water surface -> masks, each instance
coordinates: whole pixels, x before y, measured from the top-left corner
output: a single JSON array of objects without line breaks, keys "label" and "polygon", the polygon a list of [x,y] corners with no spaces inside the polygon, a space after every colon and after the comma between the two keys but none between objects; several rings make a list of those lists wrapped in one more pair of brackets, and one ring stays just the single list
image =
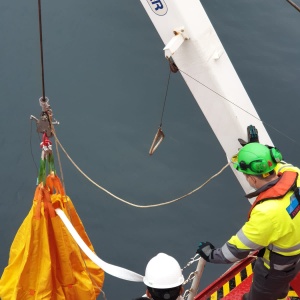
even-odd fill
[{"label": "water surface", "polygon": [[[121,198],[140,205],[164,202],[178,197],[198,187],[227,163],[222,149],[185,84],[180,74],[172,75],[163,122],[166,139],[152,158],[147,154],[160,120],[168,73],[168,66],[163,54],[164,45],[139,1],[133,0],[114,2],[110,1],[54,0],[42,1],[46,95],[60,124],[56,129],[60,140],[76,163],[94,180]],[[62,154],[62,161],[66,188],[75,205],[98,255],[106,261],[143,274],[148,260],[159,252],[164,252],[176,257],[183,267],[193,255],[199,242],[208,240],[219,247],[238,230],[245,220],[249,206],[232,172],[228,169],[195,194],[171,205],[149,209],[138,209],[120,202],[98,189],[85,179]],[[300,86],[299,82],[300,14],[285,1],[205,0],[203,4],[249,95],[266,125],[272,139],[287,160],[300,165],[298,123]],[[42,96],[38,29],[37,1],[1,0],[0,5],[1,66],[0,81],[0,96],[2,116],[0,120],[1,188],[0,213],[1,225],[0,270],[7,265],[9,249],[16,232],[31,206],[37,171],[30,151],[37,163],[40,155],[39,140],[28,119],[31,114],[38,116],[41,111],[37,100]],[[130,283],[107,275],[104,288],[108,299],[131,299],[144,293],[143,283]],[[226,270],[227,266],[207,265],[201,287],[206,286]]]}]

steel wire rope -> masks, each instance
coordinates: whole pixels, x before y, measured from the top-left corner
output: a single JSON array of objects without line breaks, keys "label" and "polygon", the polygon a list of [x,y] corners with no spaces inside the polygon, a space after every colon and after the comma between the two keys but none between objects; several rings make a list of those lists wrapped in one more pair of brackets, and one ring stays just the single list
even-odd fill
[{"label": "steel wire rope", "polygon": [[165,108],[167,97],[169,86],[171,73],[171,69],[169,69],[169,73],[168,78],[166,90],[165,97],[163,105],[162,113],[161,115],[160,126],[159,126],[161,129],[162,125],[163,117],[165,109]]},{"label": "steel wire rope", "polygon": [[238,108],[262,123],[276,131],[278,133],[290,140],[298,145],[300,145],[300,143],[295,140],[288,135],[278,129],[274,126],[269,123],[266,122],[252,114],[240,106],[230,100],[206,85],[190,75],[183,71],[184,70],[179,69],[180,73],[181,72],[192,79],[206,88],[217,95],[225,100]]},{"label": "steel wire rope", "polygon": [[[88,180],[97,187],[116,199],[126,204],[139,208],[149,208],[161,206],[170,204],[180,200],[192,194],[200,189],[204,186],[210,181],[217,176],[222,173],[225,168],[231,163],[229,162],[217,173],[208,179],[208,180],[198,187],[190,192],[182,196],[169,201],[164,202],[156,204],[146,205],[138,205],[125,200],[117,196],[106,189],[100,185],[90,178],[87,174],[83,172],[80,168],[73,160],[62,145],[58,139],[56,134],[54,133],[55,139],[57,144],[58,143],[62,150],[70,161],[79,172]],[[185,72],[179,69],[179,71],[189,77],[209,90],[230,103],[251,116],[269,127],[276,131],[280,134],[287,138],[294,143],[299,144],[298,142],[275,127],[252,114],[238,105],[206,85]],[[168,89],[169,84],[170,74],[169,75],[167,87],[164,104],[161,119],[161,124],[164,111],[165,105]]]},{"label": "steel wire rope", "polygon": [[170,204],[178,201],[194,193],[203,187],[214,178],[221,174],[224,170],[225,169],[229,166],[230,162],[229,162],[224,166],[221,169],[221,170],[212,176],[201,185],[195,189],[179,197],[172,200],[156,204],[144,205],[140,205],[132,203],[120,197],[119,197],[103,187],[90,178],[74,161],[70,156],[57,137],[57,136],[54,132],[54,137],[62,150],[73,165],[85,178],[97,187],[114,198],[124,203],[134,207],[141,208],[150,208],[162,206]]},{"label": "steel wire rope", "polygon": [[[161,206],[170,204],[180,200],[192,194],[200,189],[204,186],[210,181],[217,176],[222,173],[224,169],[230,165],[229,161],[219,172],[212,176],[200,186],[188,193],[182,196],[169,201],[164,202],[156,204],[146,205],[138,205],[125,200],[117,196],[106,189],[97,183],[93,180],[84,172],[81,169],[74,161],[62,145],[53,130],[53,134],[55,138],[56,144],[58,143],[62,150],[70,161],[79,172],[89,181],[97,187],[116,199],[126,204],[139,208],[149,208]],[[268,126],[294,143],[299,144],[298,142],[282,132],[275,127],[252,114],[238,105],[206,85],[185,72],[179,69],[179,71],[189,77],[209,90],[230,103],[259,121]],[[161,125],[162,121],[165,105],[168,89],[170,77],[170,72],[169,74],[167,86],[161,119]]]},{"label": "steel wire rope", "polygon": [[[38,9],[39,25],[39,29],[40,49],[40,57],[41,67],[42,87],[42,101],[46,102],[45,89],[44,63],[43,46],[43,40],[42,19],[42,13],[41,0],[38,0]],[[59,153],[57,143],[56,146],[56,151],[59,165],[62,182],[65,195],[67,195],[65,186],[63,173],[62,166]],[[48,112],[45,112],[47,115],[50,127],[52,133],[55,134],[55,129],[53,125],[52,124],[52,116],[49,115]],[[68,206],[68,210],[70,209]],[[70,210],[69,213],[70,215]]]},{"label": "steel wire rope", "polygon": [[41,4],[41,0],[38,0],[38,5],[39,23],[39,28],[40,46],[40,56],[41,64],[42,88],[42,97],[43,101],[46,101],[45,92],[45,88],[44,71],[44,67],[43,50],[43,43],[42,26],[42,21]]},{"label": "steel wire rope", "polygon": [[[43,44],[43,39],[42,20],[42,13],[41,0],[38,0],[38,9],[39,29],[40,49],[41,74],[42,80],[42,101],[46,103],[45,89],[44,62],[44,58],[43,51],[44,53]],[[59,164],[62,181],[63,187],[66,195],[66,191],[64,181],[63,173],[59,154],[57,144],[56,146],[56,150],[58,157]],[[48,112],[45,112],[47,115],[50,127],[52,133],[56,133],[53,125],[52,124],[52,116],[49,115]]]},{"label": "steel wire rope", "polygon": [[[41,0],[38,0],[38,4],[39,26],[40,49],[40,51],[41,71],[42,83],[42,101],[45,102],[47,101],[45,94],[45,85],[44,66],[43,45],[42,23],[41,2]],[[82,250],[80,249],[78,245],[77,245],[80,251],[81,257],[84,263],[86,272],[87,272],[90,279],[94,286],[98,288],[104,299],[105,300],[106,300],[106,296],[105,293],[102,288],[100,288],[91,275],[89,269],[83,256]],[[59,153],[57,143],[55,138],[57,158],[59,165],[64,193],[65,193],[64,197],[67,197],[63,173],[62,166]],[[51,115],[47,112],[45,112],[47,115],[49,122],[51,130],[51,131],[55,137],[56,136],[54,127],[52,124],[52,115]],[[68,201],[67,203],[67,207],[70,220],[72,223],[72,217],[70,213],[70,207]]]}]

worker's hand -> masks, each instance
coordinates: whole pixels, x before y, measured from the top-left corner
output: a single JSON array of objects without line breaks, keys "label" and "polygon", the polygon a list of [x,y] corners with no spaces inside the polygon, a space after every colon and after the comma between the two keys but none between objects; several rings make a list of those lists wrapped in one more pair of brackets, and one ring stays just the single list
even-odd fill
[{"label": "worker's hand", "polygon": [[248,138],[248,143],[257,142],[259,142],[258,133],[258,131],[255,126],[251,125],[250,124],[247,128]]},{"label": "worker's hand", "polygon": [[215,248],[210,242],[200,242],[198,248],[196,252],[197,253],[204,259],[208,262],[209,262],[210,255],[211,253]]},{"label": "worker's hand", "polygon": [[257,142],[259,142],[258,131],[254,125],[249,125],[247,128],[248,142],[244,141],[244,140],[239,138],[238,140],[242,146],[244,146],[250,143]]}]

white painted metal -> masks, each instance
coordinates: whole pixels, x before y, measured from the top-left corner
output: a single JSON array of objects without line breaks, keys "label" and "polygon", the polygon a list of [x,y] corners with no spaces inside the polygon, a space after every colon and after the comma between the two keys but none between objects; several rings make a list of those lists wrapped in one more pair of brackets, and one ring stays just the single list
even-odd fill
[{"label": "white painted metal", "polygon": [[180,27],[182,28],[176,29],[174,31],[174,35],[173,37],[167,44],[164,48],[163,50],[165,51],[165,56],[166,58],[170,58],[177,50],[182,44],[185,40],[190,39],[185,35],[184,28],[185,27]]},{"label": "white painted metal", "polygon": [[[236,153],[241,146],[238,141],[238,137],[247,140],[247,133],[246,129],[248,125],[253,125],[258,129],[260,141],[265,144],[273,145],[271,140],[255,109],[236,72],[206,13],[199,0],[140,0],[163,41],[165,45],[169,43],[174,36],[174,29],[183,27],[185,35],[190,38],[184,41],[172,56],[173,59],[206,118],[224,150],[228,161]],[[244,190],[248,193],[251,189],[242,174],[233,170]]]},{"label": "white painted metal", "polygon": [[202,276],[205,266],[206,262],[203,258],[199,258],[201,259],[198,262],[197,267],[195,272],[195,276],[193,280],[187,300],[193,300],[197,293],[200,282],[200,280]]}]

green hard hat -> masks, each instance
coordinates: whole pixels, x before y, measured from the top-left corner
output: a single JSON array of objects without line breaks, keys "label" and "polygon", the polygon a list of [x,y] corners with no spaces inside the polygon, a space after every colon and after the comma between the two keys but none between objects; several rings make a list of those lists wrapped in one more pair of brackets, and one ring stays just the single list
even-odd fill
[{"label": "green hard hat", "polygon": [[254,143],[250,143],[241,148],[237,155],[232,157],[232,160],[234,168],[241,172],[245,174],[254,175],[259,175],[268,173],[272,171],[275,167],[277,163],[282,160],[282,156],[278,149],[274,147],[269,147],[256,142]]}]

